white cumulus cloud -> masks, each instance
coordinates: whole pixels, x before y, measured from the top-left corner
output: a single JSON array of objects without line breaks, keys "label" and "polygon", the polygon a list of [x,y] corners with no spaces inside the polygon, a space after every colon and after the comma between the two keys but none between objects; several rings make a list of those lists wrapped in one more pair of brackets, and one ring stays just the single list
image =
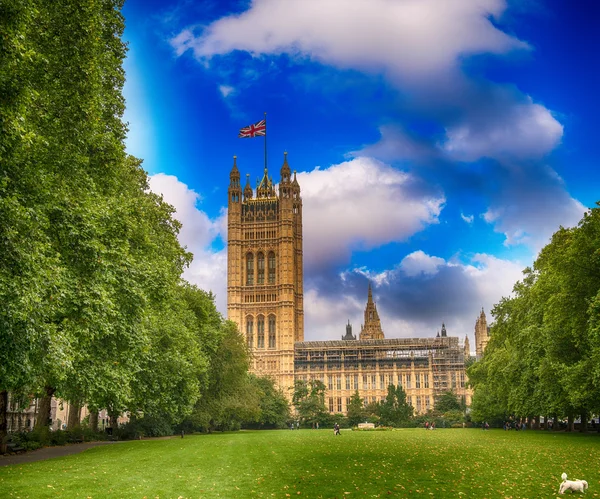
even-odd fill
[{"label": "white cumulus cloud", "polygon": [[201,196],[193,190],[173,176],[160,173],[149,177],[149,184],[152,191],[163,196],[164,200],[176,209],[174,217],[183,224],[179,236],[180,243],[193,253],[194,257],[192,264],[184,272],[184,278],[188,281],[207,291],[211,291],[215,294],[217,309],[226,316],[227,260],[227,249],[215,250],[210,246],[219,237],[226,241],[226,211],[223,209],[219,217],[212,220],[207,214],[198,208],[201,201]]},{"label": "white cumulus cloud", "polygon": [[410,174],[396,170],[390,166],[371,158],[361,157],[322,170],[318,168],[312,171],[298,174],[303,204],[304,246],[305,263],[309,268],[326,264],[348,262],[352,250],[368,250],[393,241],[402,241],[431,224],[438,223],[438,218],[445,201],[443,194],[433,191],[420,183],[419,179]]}]

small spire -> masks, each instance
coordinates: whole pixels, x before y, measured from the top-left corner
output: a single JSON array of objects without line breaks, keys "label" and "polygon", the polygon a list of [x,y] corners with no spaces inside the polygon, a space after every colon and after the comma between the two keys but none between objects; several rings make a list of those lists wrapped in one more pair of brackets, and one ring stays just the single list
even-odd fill
[{"label": "small spire", "polygon": [[284,161],[282,167],[280,171],[282,182],[289,182],[291,173],[290,168],[287,161],[287,152],[288,151],[284,152]]},{"label": "small spire", "polygon": [[246,174],[247,180],[246,187],[245,185],[244,192],[244,197],[247,199],[251,199],[253,195],[253,191],[251,186],[250,183],[250,174]]},{"label": "small spire", "polygon": [[233,180],[239,180],[240,176],[239,170],[238,170],[236,162],[237,156],[233,155],[233,165],[230,174],[230,179]]}]

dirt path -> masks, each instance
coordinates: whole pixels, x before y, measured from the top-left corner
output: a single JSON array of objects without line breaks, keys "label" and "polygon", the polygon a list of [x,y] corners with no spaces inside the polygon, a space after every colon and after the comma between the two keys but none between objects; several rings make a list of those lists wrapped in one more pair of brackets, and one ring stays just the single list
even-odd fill
[{"label": "dirt path", "polygon": [[48,447],[15,455],[0,455],[0,466],[20,464],[44,460],[80,453],[90,448],[102,445],[108,445],[117,444],[121,442],[96,441],[87,443],[73,444],[62,446]]}]

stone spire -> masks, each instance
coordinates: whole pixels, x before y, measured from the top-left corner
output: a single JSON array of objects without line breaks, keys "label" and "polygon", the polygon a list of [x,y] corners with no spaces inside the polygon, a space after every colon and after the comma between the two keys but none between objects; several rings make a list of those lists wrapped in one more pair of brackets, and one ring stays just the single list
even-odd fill
[{"label": "stone spire", "polygon": [[442,325],[441,333],[441,337],[447,337],[447,333],[446,328],[444,322]]},{"label": "stone spire", "polygon": [[488,327],[484,309],[482,308],[481,312],[478,319],[476,320],[475,329],[475,336],[476,356],[479,360],[483,355],[486,347],[489,340],[489,327]]},{"label": "stone spire", "polygon": [[468,335],[465,335],[464,346],[464,353],[465,359],[468,359],[470,356],[470,343],[468,337]]},{"label": "stone spire", "polygon": [[281,177],[281,182],[284,183],[288,183],[290,182],[291,172],[287,159],[287,152],[284,152],[284,161],[280,171]]},{"label": "stone spire", "polygon": [[235,204],[239,204],[241,200],[241,196],[242,192],[240,184],[240,173],[237,167],[236,162],[236,156],[233,156],[233,166],[230,173],[230,184],[228,189],[229,207]]},{"label": "stone spire", "polygon": [[348,319],[348,323],[346,326],[346,333],[343,337],[342,335],[342,340],[348,341],[351,340],[356,340],[356,336],[352,334],[352,327],[349,320]]},{"label": "stone spire", "polygon": [[377,339],[384,339],[384,334],[381,328],[380,318],[379,317],[376,306],[373,300],[371,284],[369,282],[368,293],[368,299],[364,315],[364,324],[361,330],[360,336],[360,340]]},{"label": "stone spire", "polygon": [[245,200],[252,199],[253,195],[253,191],[251,186],[250,183],[250,175],[246,173],[247,180],[246,187],[245,185],[244,192],[244,198]]}]

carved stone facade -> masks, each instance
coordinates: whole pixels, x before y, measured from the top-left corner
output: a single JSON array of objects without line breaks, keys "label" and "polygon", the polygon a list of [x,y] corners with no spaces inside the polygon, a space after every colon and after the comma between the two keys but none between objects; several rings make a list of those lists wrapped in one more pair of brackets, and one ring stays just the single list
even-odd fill
[{"label": "carved stone facade", "polygon": [[482,309],[479,318],[476,320],[475,329],[476,357],[478,361],[481,359],[490,337],[489,333],[490,329],[487,324],[486,316],[482,307]]},{"label": "carved stone facade", "polygon": [[257,185],[256,196],[250,184],[248,174],[245,188],[242,192],[236,158],[231,172],[228,193],[228,251],[227,306],[229,319],[237,323],[240,330],[244,334],[253,355],[252,372],[273,377],[281,388],[292,386],[294,379],[294,344],[304,340],[302,233],[302,201],[295,171],[292,179],[286,152],[280,174],[279,193],[275,192],[273,181],[265,167],[263,178]]},{"label": "carved stone facade", "polygon": [[228,318],[237,323],[252,352],[252,372],[271,376],[290,398],[294,379],[320,379],[326,386],[326,404],[331,412],[346,412],[349,399],[356,390],[367,403],[385,399],[388,384],[402,385],[417,414],[433,408],[435,397],[447,390],[452,390],[470,405],[471,393],[466,386],[465,359],[469,349],[459,345],[458,337],[448,337],[444,324],[438,338],[385,339],[376,305],[369,285],[363,324],[357,341],[349,321],[341,341],[304,341],[302,242],[302,201],[295,171],[293,181],[285,152],[278,193],[266,168],[254,191],[247,179],[243,192],[235,156],[228,191]]}]

